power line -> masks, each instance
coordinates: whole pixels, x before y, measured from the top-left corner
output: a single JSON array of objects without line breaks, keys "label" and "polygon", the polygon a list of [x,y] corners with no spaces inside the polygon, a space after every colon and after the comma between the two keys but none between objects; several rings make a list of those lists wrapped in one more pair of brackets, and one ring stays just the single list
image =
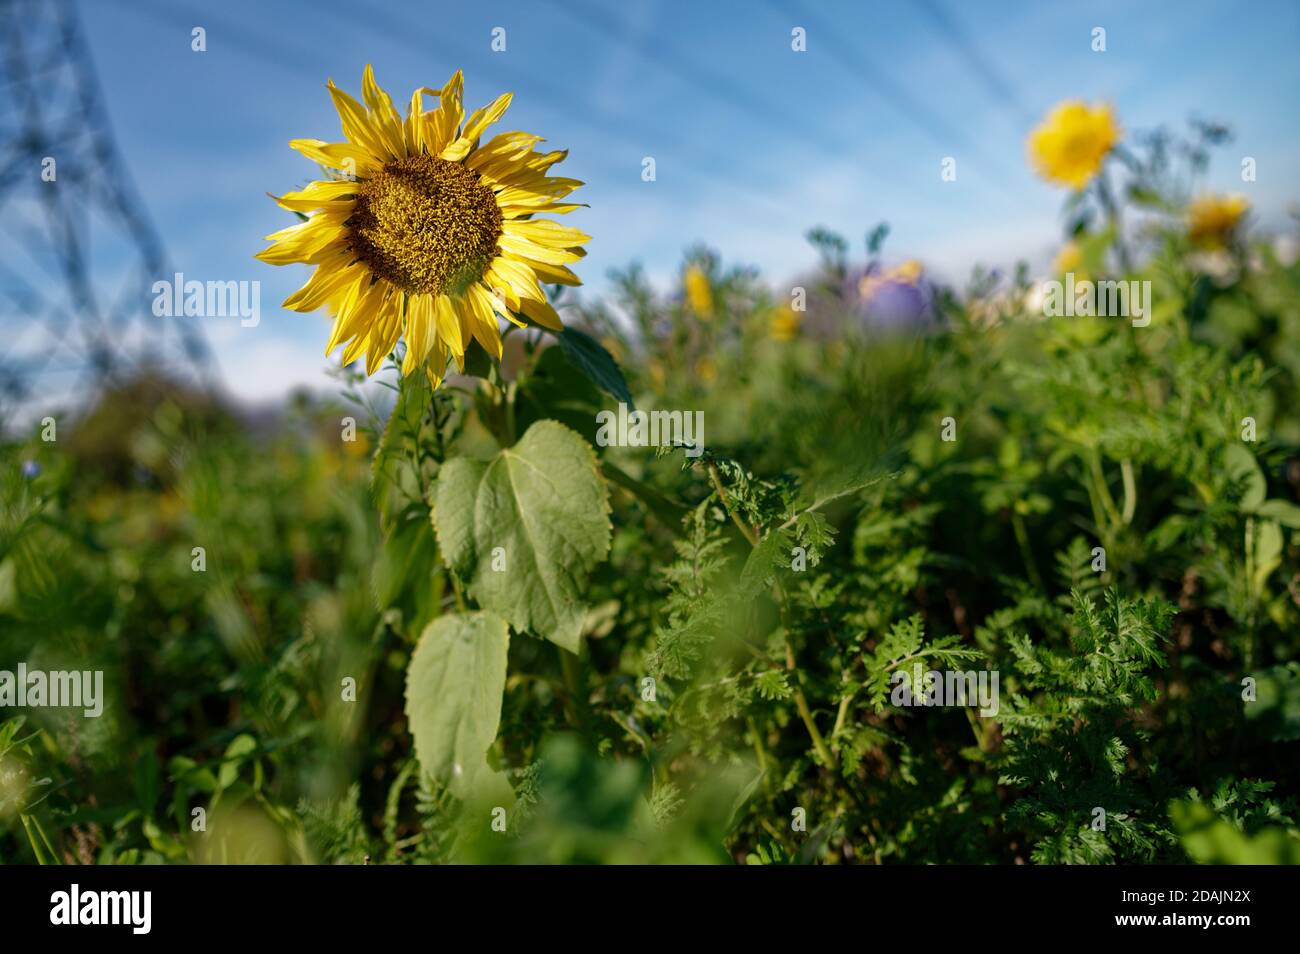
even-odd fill
[{"label": "power line", "polygon": [[964,30],[957,25],[940,0],[915,0],[919,7],[933,21],[950,45],[959,52],[993,99],[1003,107],[1018,125],[1027,126],[1033,119],[1018,98],[1013,87],[981,52],[975,43]]},{"label": "power line", "polygon": [[[658,127],[641,119],[636,125],[629,124],[626,114],[599,108],[587,98],[579,109],[563,110],[565,121],[585,127],[605,138],[613,139],[644,155],[651,141],[669,145],[688,145],[672,127]],[[463,56],[463,52],[450,49],[433,35],[383,10],[370,10],[362,21],[363,26],[427,55],[432,50],[449,62],[456,62]],[[770,193],[758,192],[737,185],[735,179],[706,172],[706,164],[698,167],[684,166],[674,170],[674,174],[708,187],[712,194],[729,194],[743,200],[751,206],[764,206],[781,214],[789,214],[791,210],[773,199]],[[504,61],[493,64],[493,70],[532,94],[555,103],[571,103],[577,98],[574,90],[551,83],[536,72]],[[357,23],[356,12],[337,0],[316,0],[315,6],[352,23]],[[625,175],[628,170],[620,166],[617,174]]]},{"label": "power line", "polygon": [[[223,36],[235,53],[299,76],[320,80],[321,71],[304,63],[313,56],[298,45],[266,44],[256,33],[205,11],[201,14],[173,4],[166,5],[150,0],[117,1],[127,8],[159,23],[189,29],[200,16],[211,34]],[[442,34],[428,30],[381,7],[371,8],[360,19],[353,4],[331,0],[314,0],[313,8],[353,25],[357,25],[426,56],[435,55],[447,63],[461,62],[465,53],[444,41]],[[629,124],[625,115],[598,108],[587,99],[579,109],[560,110],[565,121],[581,127],[643,155],[657,144],[685,145],[671,126],[658,129],[649,123]],[[738,186],[734,180],[707,172],[704,167],[683,166],[672,172],[680,179],[708,187],[713,194],[730,194],[752,206],[763,207],[787,215],[791,210],[773,199],[772,195]],[[545,109],[549,103],[570,103],[576,98],[573,90],[556,85],[534,72],[502,60],[493,66],[493,71],[528,91]],[[583,161],[599,165],[609,174],[621,177],[630,174],[631,168],[584,155]]]},{"label": "power line", "polygon": [[[665,38],[650,46],[628,36],[625,26],[600,7],[582,0],[545,0],[552,8],[611,42],[632,49],[643,61],[668,67],[684,79],[691,81],[699,94],[714,99],[758,121],[767,129],[787,128],[790,121],[795,118],[789,112],[780,113],[773,111],[771,99],[754,96],[748,89],[732,80],[726,73],[709,67],[681,51]],[[820,134],[847,150],[860,153],[862,138],[846,135],[840,127],[822,127]],[[883,176],[881,170],[871,167],[859,154],[858,162],[863,169],[879,177]]]},{"label": "power line", "polygon": [[[0,6],[0,37],[4,53],[0,82],[7,108],[0,116],[0,212],[7,224],[5,239],[16,250],[20,247],[44,274],[35,276],[6,267],[0,271],[0,291],[10,304],[2,314],[11,346],[0,369],[0,392],[18,400],[30,393],[45,369],[65,363],[84,368],[80,390],[129,374],[142,365],[181,362],[208,384],[214,369],[200,330],[185,321],[160,322],[149,313],[147,292],[151,282],[168,273],[164,248],[138,197],[115,142],[81,26],[70,0],[13,0]],[[114,302],[106,300],[103,284],[108,270],[96,251],[102,247],[124,263],[113,269],[127,274],[126,294]]]},{"label": "power line", "polygon": [[[769,7],[787,18],[791,15],[789,8],[795,8],[798,22],[807,24],[816,30],[816,43],[827,51],[828,56],[844,70],[857,76],[902,118],[921,129],[934,141],[946,149],[960,149],[991,170],[994,165],[984,154],[983,150],[934,111],[913,96],[885,72],[875,67],[867,56],[860,54],[843,38],[844,30],[835,28],[798,0],[766,0]],[[1007,178],[994,176],[991,180],[1004,194],[1008,194]]]}]

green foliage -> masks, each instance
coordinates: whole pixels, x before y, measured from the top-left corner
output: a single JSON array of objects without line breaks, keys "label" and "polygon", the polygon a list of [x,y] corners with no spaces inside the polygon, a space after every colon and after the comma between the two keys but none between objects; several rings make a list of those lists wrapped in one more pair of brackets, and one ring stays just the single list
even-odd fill
[{"label": "green foliage", "polygon": [[1300,864],[1300,839],[1292,832],[1276,827],[1265,828],[1252,835],[1245,833],[1205,805],[1191,802],[1173,802],[1170,807],[1170,815],[1188,854],[1196,863],[1257,865],[1264,864]]},{"label": "green foliage", "polygon": [[634,408],[634,400],[621,369],[607,349],[591,336],[575,328],[566,328],[557,336],[563,352],[573,366],[578,369],[597,386],[619,402]]},{"label": "green foliage", "polygon": [[334,864],[361,864],[367,861],[369,854],[368,839],[359,804],[360,787],[355,783],[349,787],[345,796],[338,801],[315,804],[304,799],[299,802],[297,810],[302,819],[307,837],[322,859]]},{"label": "green foliage", "polygon": [[1132,722],[1134,708],[1157,698],[1156,686],[1148,670],[1164,663],[1163,640],[1173,608],[1158,602],[1129,600],[1108,589],[1101,607],[1075,592],[1072,613],[1065,627],[1066,644],[1057,650],[1034,644],[1025,636],[1009,640],[1019,685],[1000,717],[1005,746],[996,761],[1001,773],[1000,781],[1024,792],[1008,809],[1008,816],[1040,836],[1033,858],[1038,863],[1094,863],[1111,860],[1152,861],[1169,839],[1163,810],[1153,807],[1151,760],[1142,749],[1149,735]]},{"label": "green foliage", "polygon": [[[873,327],[858,278],[884,269],[885,227],[870,233],[865,262],[827,229],[813,232],[823,267],[798,279],[809,309],[796,313],[753,272],[696,247],[682,265],[696,289],[655,290],[638,267],[617,275],[609,299],[564,308],[572,329],[558,337],[513,329],[500,365],[479,350],[436,392],[390,363],[372,388],[345,371],[342,404],[296,400],[277,421],[254,428],[209,401],[151,380],[106,396],[51,444],[20,433],[0,448],[0,668],[102,669],[107,703],[100,720],[46,707],[0,712],[0,859],[44,863],[326,862],[331,863],[1296,863],[1300,669],[1300,266],[1266,240],[1236,238],[1212,275],[1183,232],[1181,190],[1168,186],[1158,156],[1133,156],[1129,191],[1077,197],[1066,213],[1088,274],[1152,282],[1151,325],[1102,318],[1044,319],[1026,270],[977,272],[962,290],[921,278],[932,312],[920,327]],[[704,413],[704,452],[598,445],[595,415],[612,403]],[[901,705],[893,696],[928,674],[999,681],[996,704]],[[1107,208],[1122,194],[1144,209],[1144,232],[1124,231]]]}]

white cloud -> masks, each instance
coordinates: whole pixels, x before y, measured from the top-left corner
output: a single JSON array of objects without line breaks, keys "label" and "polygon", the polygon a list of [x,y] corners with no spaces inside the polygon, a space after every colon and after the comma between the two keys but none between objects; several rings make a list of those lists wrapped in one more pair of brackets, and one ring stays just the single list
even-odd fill
[{"label": "white cloud", "polygon": [[250,334],[243,337],[234,336],[211,342],[222,370],[226,389],[237,398],[251,402],[261,402],[281,398],[297,388],[304,387],[320,392],[338,392],[338,383],[329,376],[328,369],[337,363],[337,358],[329,359],[323,355],[320,343],[300,342],[288,338]]}]

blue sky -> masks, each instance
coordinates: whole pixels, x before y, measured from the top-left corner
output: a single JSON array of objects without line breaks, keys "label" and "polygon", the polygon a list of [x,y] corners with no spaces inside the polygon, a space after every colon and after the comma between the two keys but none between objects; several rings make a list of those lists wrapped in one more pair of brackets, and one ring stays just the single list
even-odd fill
[{"label": "blue sky", "polygon": [[[468,4],[341,0],[80,0],[81,11],[121,151],[177,269],[198,280],[260,280],[263,305],[261,325],[244,329],[236,318],[200,318],[232,393],[251,399],[270,399],[301,383],[325,388],[327,318],[284,312],[277,304],[306,278],[305,266],[274,268],[253,260],[264,235],[290,222],[266,196],[305,184],[315,169],[285,144],[295,137],[340,138],[338,121],[323,85],[328,77],[356,95],[366,62],[400,105],[420,85],[440,86],[458,66],[466,72],[466,107],[480,106],[507,89],[516,95],[501,129],[530,129],[571,154],[558,171],[587,181],[577,197],[592,206],[568,218],[594,236],[579,267],[587,295],[599,295],[609,269],[639,260],[662,288],[673,282],[684,248],[704,240],[729,262],[753,264],[777,287],[815,260],[803,234],[817,224],[840,230],[856,244],[878,220],[890,222],[889,258],[919,257],[940,274],[959,281],[975,263],[1046,262],[1059,240],[1060,192],[1036,181],[1024,163],[1024,133],[1054,102],[1071,96],[1112,101],[1126,129],[1182,125],[1190,115],[1227,120],[1237,136],[1211,169],[1206,186],[1249,193],[1263,223],[1278,222],[1287,203],[1300,199],[1300,3],[1280,2],[959,2],[952,0],[877,2],[501,0]],[[1243,154],[1257,158],[1258,181],[1242,184],[1237,171]],[[958,181],[943,183],[938,170],[945,155],[957,158]],[[207,52],[189,48],[193,26],[207,30]],[[1090,50],[1091,30],[1107,29],[1107,52]],[[807,52],[791,51],[791,29],[807,30]],[[644,156],[656,158],[657,181],[640,179]],[[506,30],[506,52],[491,51],[493,27]]]}]

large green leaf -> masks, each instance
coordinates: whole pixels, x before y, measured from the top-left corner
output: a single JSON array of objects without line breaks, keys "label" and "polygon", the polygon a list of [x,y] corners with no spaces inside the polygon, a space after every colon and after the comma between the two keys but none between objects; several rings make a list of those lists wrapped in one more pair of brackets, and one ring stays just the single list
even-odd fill
[{"label": "large green leaf", "polygon": [[429,775],[447,785],[461,799],[480,793],[497,777],[486,761],[486,754],[497,734],[506,675],[509,634],[506,622],[492,613],[479,612],[442,616],[430,623],[422,634],[407,671],[406,712],[420,766]]},{"label": "large green leaf", "polygon": [[558,336],[562,348],[570,363],[580,370],[595,384],[616,400],[634,410],[634,402],[625,378],[615,359],[600,342],[583,332],[567,326]]},{"label": "large green leaf", "polygon": [[537,421],[516,445],[502,450],[488,462],[459,458],[444,465],[439,477],[434,518],[443,559],[468,585],[469,593],[482,607],[503,617],[518,630],[530,630],[576,653],[586,609],[580,598],[590,570],[608,554],[611,538],[607,488],[597,469],[594,450],[574,432],[553,420]]}]

